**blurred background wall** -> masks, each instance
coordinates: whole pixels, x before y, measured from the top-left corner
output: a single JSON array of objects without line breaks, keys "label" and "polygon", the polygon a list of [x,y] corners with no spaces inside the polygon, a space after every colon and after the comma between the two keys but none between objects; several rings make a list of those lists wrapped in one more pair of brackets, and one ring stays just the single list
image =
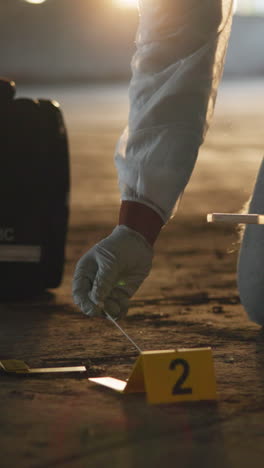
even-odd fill
[{"label": "blurred background wall", "polygon": [[[127,80],[130,76],[130,62],[134,49],[134,41],[138,20],[137,9],[119,5],[116,0],[47,0],[40,4],[29,3],[24,0],[0,0],[0,55],[1,59],[0,74],[22,82],[38,82],[112,80]],[[235,78],[264,77],[264,16],[255,14],[262,9],[252,9],[254,0],[240,0],[239,15],[235,15],[225,70],[225,78]],[[262,3],[264,11],[264,0],[260,0]]]}]

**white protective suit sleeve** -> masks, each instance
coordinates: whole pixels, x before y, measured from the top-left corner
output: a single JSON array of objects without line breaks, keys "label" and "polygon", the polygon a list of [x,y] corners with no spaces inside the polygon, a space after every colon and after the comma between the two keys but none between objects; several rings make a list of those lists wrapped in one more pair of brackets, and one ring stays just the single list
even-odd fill
[{"label": "white protective suit sleeve", "polygon": [[121,199],[143,203],[157,212],[166,223],[171,216],[176,203],[183,191],[190,177],[214,107],[219,82],[221,78],[228,40],[230,33],[233,11],[233,0],[139,0],[140,21],[136,39],[137,50],[132,60],[132,77],[129,90],[130,108],[128,125],[121,136],[116,148],[115,161],[118,172]]}]

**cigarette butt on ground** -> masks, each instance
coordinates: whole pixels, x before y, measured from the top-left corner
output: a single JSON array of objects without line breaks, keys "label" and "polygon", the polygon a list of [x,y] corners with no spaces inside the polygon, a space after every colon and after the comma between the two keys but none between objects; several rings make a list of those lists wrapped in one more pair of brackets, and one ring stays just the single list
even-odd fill
[{"label": "cigarette butt on ground", "polygon": [[227,213],[211,213],[207,215],[207,222],[211,223],[216,222],[221,222],[233,224],[264,224],[264,215],[254,214],[247,214]]}]

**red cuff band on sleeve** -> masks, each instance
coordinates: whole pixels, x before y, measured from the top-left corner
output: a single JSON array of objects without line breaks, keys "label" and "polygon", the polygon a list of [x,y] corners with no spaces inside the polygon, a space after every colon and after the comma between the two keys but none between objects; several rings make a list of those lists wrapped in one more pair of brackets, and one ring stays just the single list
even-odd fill
[{"label": "red cuff band on sleeve", "polygon": [[125,225],[143,235],[150,245],[153,245],[157,238],[164,223],[160,216],[153,210],[144,204],[132,201],[122,201],[120,208],[119,219],[119,225]]}]

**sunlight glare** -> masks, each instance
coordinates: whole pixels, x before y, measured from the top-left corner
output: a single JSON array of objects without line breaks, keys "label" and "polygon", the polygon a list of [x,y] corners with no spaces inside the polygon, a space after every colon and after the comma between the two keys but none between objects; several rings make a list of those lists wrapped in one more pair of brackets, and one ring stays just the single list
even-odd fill
[{"label": "sunlight glare", "polygon": [[113,3],[121,8],[137,8],[138,4],[138,0],[113,0]]},{"label": "sunlight glare", "polygon": [[33,4],[41,4],[45,2],[47,0],[25,0],[25,2]]},{"label": "sunlight glare", "polygon": [[235,11],[239,14],[246,15],[263,15],[264,13],[264,4],[263,0],[237,0],[237,11]]}]

